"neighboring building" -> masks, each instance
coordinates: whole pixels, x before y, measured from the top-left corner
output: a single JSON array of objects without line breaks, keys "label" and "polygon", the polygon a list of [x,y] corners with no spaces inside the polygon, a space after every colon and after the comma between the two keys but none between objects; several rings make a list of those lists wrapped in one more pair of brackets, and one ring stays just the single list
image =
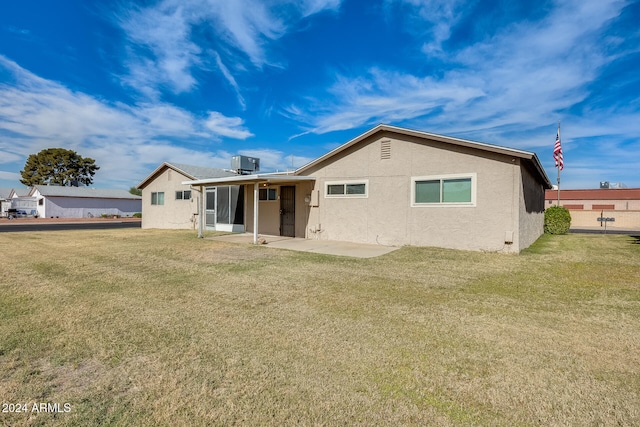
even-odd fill
[{"label": "neighboring building", "polygon": [[8,217],[8,211],[12,208],[11,201],[15,193],[14,189],[10,188],[0,188],[0,217]]},{"label": "neighboring building", "polygon": [[[181,229],[195,229],[198,222],[199,205],[202,199],[199,187],[194,190],[188,185],[184,185],[182,181],[210,178],[232,177],[238,174],[226,170],[165,162],[158,167],[137,186],[142,192],[142,201],[143,209],[142,228]],[[242,224],[233,224],[242,220],[243,206],[238,206],[245,199],[238,186],[232,188],[227,187],[218,189],[214,187],[204,188],[205,200],[203,204],[206,228],[230,231],[243,231]],[[236,219],[236,211],[240,217]],[[229,218],[232,213],[234,218]]]},{"label": "neighboring building", "polygon": [[142,212],[141,197],[124,190],[104,189],[98,189],[85,187],[50,186],[44,185],[37,185],[32,187],[28,197],[34,201],[38,217],[51,218],[76,218],[99,217],[103,215],[115,215],[125,217]]},{"label": "neighboring building", "polygon": [[259,174],[187,180],[183,184],[202,191],[208,187],[238,185],[244,188],[243,230],[253,232],[255,242],[259,233],[308,238],[392,245],[433,246],[460,249],[511,252],[516,253],[532,244],[544,231],[544,191],[552,186],[535,153],[384,125],[379,125],[290,174]]},{"label": "neighboring building", "polygon": [[[572,218],[571,228],[602,226],[598,219],[602,216],[616,218],[614,222],[607,224],[608,227],[617,228],[640,229],[640,188],[602,188],[598,189],[560,190],[560,205],[570,210]],[[546,190],[545,195],[545,207],[557,205],[558,197],[558,190]]]}]

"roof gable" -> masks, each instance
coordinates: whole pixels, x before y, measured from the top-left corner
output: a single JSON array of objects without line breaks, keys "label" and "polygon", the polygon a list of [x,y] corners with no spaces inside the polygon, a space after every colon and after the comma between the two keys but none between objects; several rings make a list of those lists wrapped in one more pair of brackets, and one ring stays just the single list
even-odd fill
[{"label": "roof gable", "polygon": [[232,176],[236,176],[236,173],[226,170],[218,168],[213,168],[190,165],[185,164],[164,162],[136,186],[136,188],[142,189],[150,182],[154,180],[156,177],[167,169],[171,169],[183,175],[188,179],[193,180],[212,178],[219,178]]},{"label": "roof gable", "polygon": [[544,184],[546,188],[552,188],[552,185],[535,153],[516,149],[440,135],[397,127],[388,125],[381,124],[345,143],[333,150],[296,170],[294,175],[303,175],[312,168],[332,158],[342,152],[372,137],[379,135],[394,135],[400,137],[411,137],[440,142],[454,146],[468,147],[473,149],[515,157],[522,159],[530,164],[540,182]]}]

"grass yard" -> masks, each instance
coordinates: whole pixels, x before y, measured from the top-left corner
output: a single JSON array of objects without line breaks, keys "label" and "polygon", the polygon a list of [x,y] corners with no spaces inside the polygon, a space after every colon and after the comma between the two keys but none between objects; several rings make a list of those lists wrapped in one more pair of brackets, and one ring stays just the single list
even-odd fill
[{"label": "grass yard", "polygon": [[601,235],[543,236],[532,248],[519,256],[407,247],[375,259],[353,259],[196,239],[193,231],[124,230],[0,234],[1,272],[0,303],[0,422],[13,426],[64,426],[351,425],[640,426],[640,241],[627,236]]}]

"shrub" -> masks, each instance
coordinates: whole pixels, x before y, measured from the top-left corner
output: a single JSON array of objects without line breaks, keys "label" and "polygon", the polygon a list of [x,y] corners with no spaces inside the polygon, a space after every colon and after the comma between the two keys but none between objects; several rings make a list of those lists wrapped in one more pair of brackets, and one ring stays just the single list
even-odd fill
[{"label": "shrub", "polygon": [[142,213],[134,213],[132,216],[136,218],[142,218]]},{"label": "shrub", "polygon": [[570,228],[571,222],[571,216],[569,210],[560,206],[553,206],[545,210],[544,228],[544,232],[548,234],[566,234]]}]

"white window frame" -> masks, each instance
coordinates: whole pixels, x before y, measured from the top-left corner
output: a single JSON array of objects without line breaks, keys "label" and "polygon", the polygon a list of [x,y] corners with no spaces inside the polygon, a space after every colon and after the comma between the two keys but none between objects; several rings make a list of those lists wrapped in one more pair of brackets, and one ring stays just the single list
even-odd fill
[{"label": "white window frame", "polygon": [[[164,204],[164,196],[165,192],[163,191],[159,192],[152,192],[151,195],[151,205],[156,206],[163,206]],[[158,195],[159,195],[162,194],[162,203],[158,203]],[[154,199],[154,193],[156,197],[156,203],[153,203]]]},{"label": "white window frame", "polygon": [[[368,198],[369,184],[369,179],[361,179],[359,180],[352,180],[330,181],[326,181],[324,184],[324,193],[325,198]],[[365,194],[346,194],[346,185],[352,185],[355,184],[365,184]],[[345,188],[345,194],[329,194],[328,187],[331,185],[343,185]]]},{"label": "white window frame", "polygon": [[[411,192],[410,207],[416,207],[476,207],[477,183],[477,173],[468,173],[464,174],[447,174],[424,176],[411,177]],[[471,202],[450,202],[428,203],[415,203],[416,182],[421,181],[431,181],[440,180],[442,189],[442,180],[459,179],[471,179]]]}]

